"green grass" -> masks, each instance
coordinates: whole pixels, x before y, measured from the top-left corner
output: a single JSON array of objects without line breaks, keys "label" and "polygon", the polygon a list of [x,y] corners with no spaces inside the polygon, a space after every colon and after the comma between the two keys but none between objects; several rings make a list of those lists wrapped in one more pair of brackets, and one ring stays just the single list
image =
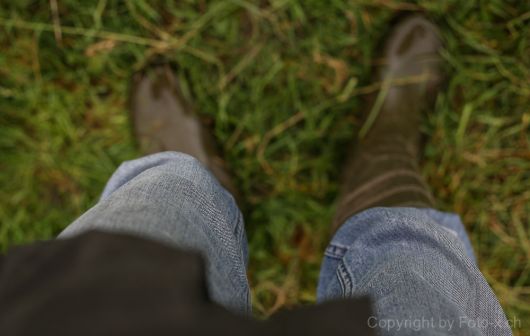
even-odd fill
[{"label": "green grass", "polygon": [[246,201],[244,208],[251,249],[249,272],[256,314],[264,317],[281,308],[314,302],[319,265],[326,244],[346,144],[358,133],[365,94],[370,90],[370,65],[396,11],[425,11],[441,28],[446,46],[448,88],[437,99],[436,109],[426,118],[423,129],[430,137],[422,167],[442,210],[460,213],[469,232],[478,256],[480,267],[508,314],[522,321],[521,335],[530,327],[530,3],[526,1],[476,0],[438,0],[409,2],[389,0],[298,0],[132,1],[128,2],[57,0],[58,11],[49,6],[56,1],[3,1],[0,7],[0,250],[14,245],[52,237],[97,201],[105,182],[121,161],[138,157],[130,129],[126,105],[129,76],[154,58],[161,57],[178,66],[181,80],[200,113],[215,119],[215,135],[223,147]]}]

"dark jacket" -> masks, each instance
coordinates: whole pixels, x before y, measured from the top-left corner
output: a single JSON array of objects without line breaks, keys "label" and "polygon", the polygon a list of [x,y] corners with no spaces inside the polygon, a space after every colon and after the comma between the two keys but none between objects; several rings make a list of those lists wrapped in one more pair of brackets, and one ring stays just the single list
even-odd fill
[{"label": "dark jacket", "polygon": [[265,321],[260,321],[247,317],[234,314],[214,303],[208,297],[203,263],[199,255],[140,238],[121,234],[113,234],[93,231],[74,238],[40,242],[10,250],[6,256],[0,257],[0,335],[55,335],[221,335],[373,335],[373,330],[368,328],[367,323],[370,312],[368,299],[344,300],[283,312]]}]

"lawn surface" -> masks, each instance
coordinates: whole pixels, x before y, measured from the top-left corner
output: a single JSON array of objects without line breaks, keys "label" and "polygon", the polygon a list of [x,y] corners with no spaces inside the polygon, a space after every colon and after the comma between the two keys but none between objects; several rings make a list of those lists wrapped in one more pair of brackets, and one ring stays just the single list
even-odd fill
[{"label": "lawn surface", "polygon": [[438,209],[459,213],[471,236],[481,268],[509,316],[523,321],[515,333],[524,335],[530,324],[530,1],[473,0],[438,0],[409,2],[388,0],[297,0],[133,1],[15,0],[0,3],[0,250],[14,245],[52,237],[96,202],[106,180],[122,161],[138,157],[126,111],[129,76],[154,59],[164,59],[178,67],[180,79],[199,112],[215,121],[215,135],[225,152],[245,200],[243,207],[251,250],[249,273],[256,315],[266,316],[281,308],[314,302],[316,282],[323,249],[329,238],[329,230],[345,147],[362,126],[359,118],[366,95],[380,87],[370,81],[370,69],[380,41],[397,11],[424,12],[441,27],[446,49],[447,90],[438,97],[436,107],[425,120],[422,131],[430,137],[421,169],[436,196]]}]

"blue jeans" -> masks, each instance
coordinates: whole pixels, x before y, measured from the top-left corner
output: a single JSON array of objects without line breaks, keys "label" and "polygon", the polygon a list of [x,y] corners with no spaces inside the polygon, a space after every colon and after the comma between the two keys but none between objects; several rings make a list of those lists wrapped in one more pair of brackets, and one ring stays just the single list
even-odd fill
[{"label": "blue jeans", "polygon": [[[470,243],[458,216],[429,209],[403,208],[372,208],[349,218],[336,233],[325,252],[318,287],[317,297],[319,302],[339,298],[369,295],[373,301],[374,315],[366,322],[384,335],[430,334],[435,335],[511,335],[510,327],[497,299],[477,267]],[[99,202],[63,231],[59,237],[72,236],[91,229],[128,232],[176,246],[201,252],[206,260],[209,292],[213,300],[235,312],[246,314],[251,312],[250,292],[246,272],[248,253],[243,218],[234,199],[205,167],[194,158],[182,153],[164,152],[123,163],[110,179]]]}]

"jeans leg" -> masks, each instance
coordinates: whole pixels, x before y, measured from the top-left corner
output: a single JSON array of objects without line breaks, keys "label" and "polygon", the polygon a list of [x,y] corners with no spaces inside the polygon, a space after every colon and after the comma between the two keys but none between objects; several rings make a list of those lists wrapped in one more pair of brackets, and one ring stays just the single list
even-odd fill
[{"label": "jeans leg", "polygon": [[207,267],[207,280],[209,292],[213,300],[236,312],[247,314],[251,312],[250,292],[246,274],[247,254],[247,243],[242,215],[233,197],[223,188],[212,174],[196,159],[186,154],[173,152],[163,152],[123,163],[110,179],[99,202],[69,226],[60,234],[59,238],[69,237],[91,229],[132,233],[143,237],[157,240],[180,248],[198,250],[205,259]]},{"label": "jeans leg", "polygon": [[373,208],[350,217],[335,235],[325,252],[317,293],[318,301],[366,295],[371,297],[375,314],[367,323],[371,326],[379,329],[380,335],[407,335],[411,334],[434,335],[511,335],[511,329],[496,297],[476,265],[471,246],[458,216],[429,209],[405,208]]}]

